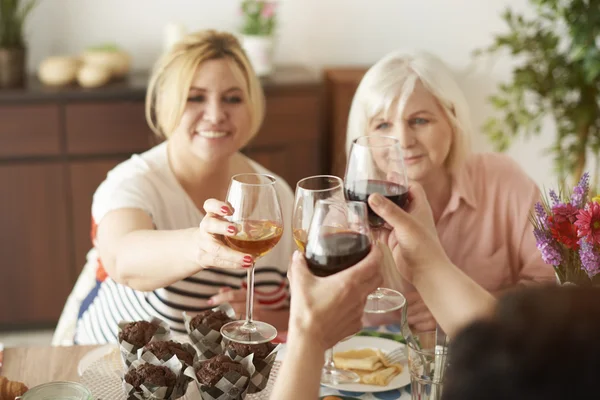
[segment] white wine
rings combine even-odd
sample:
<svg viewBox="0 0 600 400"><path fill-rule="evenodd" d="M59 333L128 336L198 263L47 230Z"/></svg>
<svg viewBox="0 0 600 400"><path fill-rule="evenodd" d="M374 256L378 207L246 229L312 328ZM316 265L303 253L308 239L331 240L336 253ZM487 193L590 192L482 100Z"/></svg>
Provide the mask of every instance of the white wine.
<svg viewBox="0 0 600 400"><path fill-rule="evenodd" d="M268 220L249 220L241 222L236 222L241 228L237 235L233 237L225 236L225 240L229 246L235 250L249 254L256 258L260 257L267 253L277 245L283 233L283 227L275 222Z"/></svg>

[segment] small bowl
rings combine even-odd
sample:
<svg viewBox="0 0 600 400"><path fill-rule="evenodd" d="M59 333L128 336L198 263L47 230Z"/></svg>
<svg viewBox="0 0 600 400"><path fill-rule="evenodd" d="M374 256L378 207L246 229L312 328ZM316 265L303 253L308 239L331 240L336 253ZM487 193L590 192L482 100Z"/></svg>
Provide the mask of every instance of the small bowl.
<svg viewBox="0 0 600 400"><path fill-rule="evenodd" d="M39 385L30 389L22 396L16 397L15 400L42 400L50 398L59 398L63 400L92 400L92 394L86 387L79 383L63 381L58 381Z"/></svg>

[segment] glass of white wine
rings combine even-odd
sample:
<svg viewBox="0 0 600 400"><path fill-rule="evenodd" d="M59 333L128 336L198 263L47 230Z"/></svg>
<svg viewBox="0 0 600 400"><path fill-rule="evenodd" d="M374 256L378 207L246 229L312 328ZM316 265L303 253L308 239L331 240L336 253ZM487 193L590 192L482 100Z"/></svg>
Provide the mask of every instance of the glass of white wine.
<svg viewBox="0 0 600 400"><path fill-rule="evenodd" d="M254 263L277 245L283 233L283 221L280 203L276 188L276 179L270 175L248 173L232 176L227 196L227 200L235 212L227 219L238 226L238 233L232 237L224 237L225 242L233 249L253 256ZM277 336L277 329L268 323L253 320L254 276L254 264L248 269L247 282L246 320L229 322L221 328L221 333L226 339L236 342L248 344L256 344L271 341Z"/></svg>
<svg viewBox="0 0 600 400"><path fill-rule="evenodd" d="M305 178L301 180L297 183L295 194L294 208L292 222L293 237L297 246L300 251L304 252L306 248L308 230L312 219L317 200L337 200L344 203L344 192L342 179L336 176L328 175L319 175Z"/></svg>

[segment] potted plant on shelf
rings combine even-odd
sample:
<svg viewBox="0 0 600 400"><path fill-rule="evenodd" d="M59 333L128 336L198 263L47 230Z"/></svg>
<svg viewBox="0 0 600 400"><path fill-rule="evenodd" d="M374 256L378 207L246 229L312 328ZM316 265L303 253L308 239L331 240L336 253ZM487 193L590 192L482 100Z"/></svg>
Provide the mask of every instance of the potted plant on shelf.
<svg viewBox="0 0 600 400"><path fill-rule="evenodd" d="M25 76L26 44L24 36L24 24L29 14L36 4L36 0L23 1L19 0L0 0L0 88L18 87L23 85Z"/></svg>
<svg viewBox="0 0 600 400"><path fill-rule="evenodd" d="M554 159L555 169L561 182L568 178L574 183L581 178L591 155L594 160L592 187L598 187L600 163L600 2L596 0L589 1L529 0L536 13L535 18L527 18L508 9L502 15L510 30L506 33L495 36L494 43L484 50L477 50L476 54L505 52L514 55L514 65L510 82L499 84L499 92L490 98L492 105L502 116L489 118L483 128L499 151L505 150L515 137L539 134L549 116L557 127L554 143L548 150Z"/></svg>
<svg viewBox="0 0 600 400"><path fill-rule="evenodd" d="M255 71L258 76L264 76L270 74L273 69L273 59L274 33L276 25L276 3L273 1L259 0L243 0L241 4L241 14L243 19L241 29L241 43Z"/></svg>

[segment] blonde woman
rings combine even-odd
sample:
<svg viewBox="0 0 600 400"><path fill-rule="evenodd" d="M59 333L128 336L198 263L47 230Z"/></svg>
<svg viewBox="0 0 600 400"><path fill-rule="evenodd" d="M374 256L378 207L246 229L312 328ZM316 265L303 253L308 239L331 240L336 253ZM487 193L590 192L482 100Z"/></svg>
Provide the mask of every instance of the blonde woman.
<svg viewBox="0 0 600 400"><path fill-rule="evenodd" d="M272 173L239 152L257 132L263 120L265 103L262 88L237 40L230 34L204 30L186 37L159 60L150 80L146 102L146 115L150 127L166 140L161 144L120 164L111 171L93 197L94 248L88 256L88 263L64 312L53 342L64 344L74 332L74 343L81 344L116 342L117 322L121 320L137 320L158 317L169 323L174 332L184 332L182 312L195 313L226 301L233 305L238 315L243 313L245 301L244 279L253 257L224 246L214 235L235 235L235 228L221 218L232 212L227 203L217 200L225 198L231 176L241 173ZM286 329L289 315L288 304L287 265L293 250L290 231L286 230L280 243L268 254L257 262L255 319L271 323L279 329ZM285 215L292 215L293 192L282 179L278 179L277 188ZM97 276L93 285L86 284L84 274ZM82 287L88 292L82 300Z"/></svg>
<svg viewBox="0 0 600 400"><path fill-rule="evenodd" d="M498 154L471 154L469 144L472 129L467 101L447 66L433 55L422 52L405 53L394 52L381 59L365 74L354 97L348 121L347 142L348 150L354 139L362 135L389 135L400 139L404 152L404 160L409 180L418 182L423 186L432 210L437 231L441 242L451 261L485 289L495 294L519 284L554 281L553 269L544 264L538 252L528 219L528 212L540 195L536 185L515 162L506 156ZM435 320L417 292L395 272L385 270L385 286L401 290L408 299L408 323L417 330L422 331L435 328Z"/></svg>

